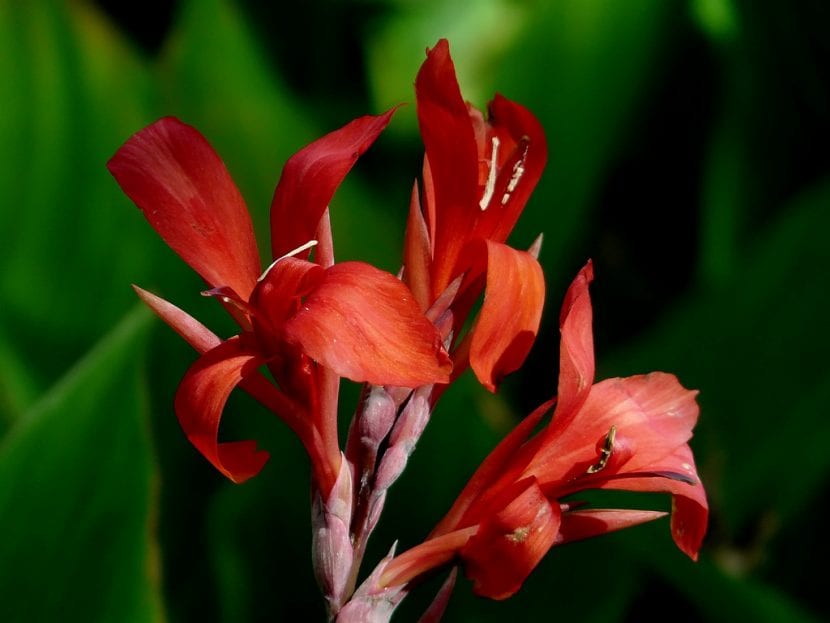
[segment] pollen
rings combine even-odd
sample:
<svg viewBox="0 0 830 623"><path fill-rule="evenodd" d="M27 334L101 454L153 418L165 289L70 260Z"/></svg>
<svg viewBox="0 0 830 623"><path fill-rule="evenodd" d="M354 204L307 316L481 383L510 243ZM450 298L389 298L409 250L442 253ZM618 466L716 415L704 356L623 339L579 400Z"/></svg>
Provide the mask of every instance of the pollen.
<svg viewBox="0 0 830 623"><path fill-rule="evenodd" d="M518 528L517 528L512 532L506 535L506 538L513 543L519 544L524 542L529 535L530 531L530 526L523 526Z"/></svg>
<svg viewBox="0 0 830 623"><path fill-rule="evenodd" d="M527 145L525 148L520 159L516 161L512 170L512 174L507 186L506 191L502 197L501 202L502 206L506 205L509 200L511 195L515 190L517 188L518 184L525 172L525 168L524 164L527 156Z"/></svg>

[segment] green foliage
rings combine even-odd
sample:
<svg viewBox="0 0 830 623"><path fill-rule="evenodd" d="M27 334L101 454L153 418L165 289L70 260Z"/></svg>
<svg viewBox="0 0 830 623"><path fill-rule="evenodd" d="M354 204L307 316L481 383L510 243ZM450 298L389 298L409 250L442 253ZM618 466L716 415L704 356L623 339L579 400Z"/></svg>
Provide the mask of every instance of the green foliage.
<svg viewBox="0 0 830 623"><path fill-rule="evenodd" d="M147 422L148 407L146 389L141 381L141 345L150 314L143 309L128 316L15 423L0 445L0 524L4 529L0 547L0 582L4 587L0 618L11 623L56 620L120 621L146 623L162 621L158 560L153 530L156 511L152 502L157 485Z"/></svg>
<svg viewBox="0 0 830 623"><path fill-rule="evenodd" d="M693 444L713 507L712 529L697 566L675 552L666 521L552 551L517 596L500 604L476 599L461 579L447 621L561 618L594 621L640 620L682 612L686 620L810 621L830 616L820 578L828 495L828 329L830 163L823 149L830 141L826 11L818 3L616 0L361 3L359 31L324 36L291 26L309 21L280 13L280 24L260 24L269 2L181 1L159 50L139 50L129 33L89 3L0 3L0 342L0 621L159 621L256 621L323 617L309 562L308 471L302 449L286 428L245 398L233 398L222 428L228 438L257 437L273 456L262 475L239 488L223 482L184 440L172 412L172 392L195 355L164 327L148 342L146 314L132 312L131 282L138 282L189 310L223 335L230 328L215 303L199 297L200 282L158 238L110 178L104 164L126 138L161 115L175 115L201 129L226 162L251 208L264 261L268 253L268 205L283 162L296 150L349 118L414 100L411 86L425 47L449 36L465 95L480 108L498 90L538 114L550 141L550 164L512 240L520 247L545 232L542 257L550 291L546 326L528 368L493 398L467 377L447 393L401 481L391 490L386 515L370 546L367 562L377 560L397 538L404 548L424 538L479 461L520 414L554 393L558 305L572 272L590 256L597 259L596 306L600 377L666 369L700 392L702 415ZM356 169L331 204L338 258L362 258L396 272L409 194L421 158L413 105L408 105ZM337 58L347 90L311 95L300 71L312 45L315 58ZM416 619L436 589L435 583L419 588L402 609L401 620ZM345 10L338 2L319 0L293 7L316 15ZM357 42L357 57L344 59L345 42Z"/></svg>

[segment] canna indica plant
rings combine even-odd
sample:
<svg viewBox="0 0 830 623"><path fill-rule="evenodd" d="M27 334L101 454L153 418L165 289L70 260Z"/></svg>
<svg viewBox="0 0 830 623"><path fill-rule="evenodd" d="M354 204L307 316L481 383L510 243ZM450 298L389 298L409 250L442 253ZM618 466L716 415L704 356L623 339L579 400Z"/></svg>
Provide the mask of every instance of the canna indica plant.
<svg viewBox="0 0 830 623"><path fill-rule="evenodd" d="M271 202L271 262L262 267L247 206L219 156L196 129L168 116L130 137L107 164L112 175L163 239L208 284L203 294L217 299L238 325L238 334L222 338L174 304L135 286L138 296L200 354L178 387L173 406L187 439L221 474L238 484L258 474L269 457L254 441L218 441L219 424L229 395L238 386L280 417L299 438L308 455L312 477L312 560L330 620L386 622L414 584L444 568L453 569L422 621L440 620L460 565L482 597L503 599L513 595L551 547L657 519L665 512L590 508L572 497L587 489L608 489L663 492L672 495L671 532L679 548L695 560L706 530L708 507L688 443L699 412L694 392L683 388L673 375L661 373L595 382L591 303L588 290L594 271L589 261L567 291L561 314L560 376L556 395L525 418L488 456L423 543L396 555L395 548L357 585L367 543L381 516L389 488L401 475L443 392L469 367L485 389L495 393L502 378L522 366L538 331L546 289L538 258L541 236L524 251L505 244L539 179L548 156L541 125L527 109L497 94L485 115L463 100L445 39L429 51L415 81L418 120L425 149L421 182L413 188L399 276L392 275L363 262L336 262L328 206L340 183L391 120L394 111L359 118L307 146L287 161ZM365 384L343 448L339 445L337 415L341 377Z"/></svg>

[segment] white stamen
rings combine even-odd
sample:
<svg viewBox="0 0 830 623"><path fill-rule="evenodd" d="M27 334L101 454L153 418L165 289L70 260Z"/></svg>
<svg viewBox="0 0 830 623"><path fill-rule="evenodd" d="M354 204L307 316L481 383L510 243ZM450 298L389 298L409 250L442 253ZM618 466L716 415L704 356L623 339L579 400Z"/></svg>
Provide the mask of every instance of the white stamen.
<svg viewBox="0 0 830 623"><path fill-rule="evenodd" d="M527 147L521 157L513 166L511 178L507 186L506 191L501 200L501 205L505 205L509 200L511 195L515 190L521 178L525 172L524 164L527 154Z"/></svg>
<svg viewBox="0 0 830 623"><path fill-rule="evenodd" d="M490 161L490 166L483 196L479 203L481 211L486 211L492 198L495 188L497 173L497 155L500 142L498 138L494 136L492 139L492 153Z"/></svg>
<svg viewBox="0 0 830 623"><path fill-rule="evenodd" d="M257 281L260 282L264 280L276 264L282 260L296 255L317 245L319 241L315 240L311 240L276 259L269 265L258 279Z"/></svg>

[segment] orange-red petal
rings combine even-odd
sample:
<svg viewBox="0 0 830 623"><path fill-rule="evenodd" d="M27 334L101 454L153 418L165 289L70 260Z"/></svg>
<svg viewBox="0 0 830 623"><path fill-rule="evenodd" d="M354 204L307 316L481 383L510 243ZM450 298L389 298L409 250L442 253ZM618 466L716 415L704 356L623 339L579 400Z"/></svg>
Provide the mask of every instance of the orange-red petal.
<svg viewBox="0 0 830 623"><path fill-rule="evenodd" d="M470 364L480 382L490 391L494 391L503 377L521 366L530 350L538 331L545 295L544 275L538 262L531 254L491 241L486 241L487 269L486 286L483 305L473 330L470 351Z"/></svg>
<svg viewBox="0 0 830 623"><path fill-rule="evenodd" d="M524 419L506 435L484 460L460 493L450 510L432 532L430 536L438 536L456 529L462 524L462 519L475 500L498 480L502 476L515 469L512 463L519 449L531 435L536 427L544 416L551 408L553 401L549 401L540 406Z"/></svg>
<svg viewBox="0 0 830 623"><path fill-rule="evenodd" d="M482 521L477 532L461 550L467 576L474 582L474 593L494 599L505 599L515 594L532 571L554 543L559 529L561 513L558 503L551 504L535 481L531 479L517 484L515 496L502 510Z"/></svg>
<svg viewBox="0 0 830 623"><path fill-rule="evenodd" d="M582 404L587 398L594 380L595 368L592 321L592 307L588 287L593 279L593 266L590 260L578 273L566 293L560 315L560 355L559 376L556 412L552 422L544 434L549 437L556 435L561 431L568 429Z"/></svg>
<svg viewBox="0 0 830 623"><path fill-rule="evenodd" d="M617 531L661 518L666 516L666 512L643 510L595 509L567 512L563 514L559 534L556 540L557 544L575 541Z"/></svg>
<svg viewBox="0 0 830 623"><path fill-rule="evenodd" d="M378 116L363 116L313 142L292 156L286 163L273 197L270 214L273 258L280 257L304 244L314 237L318 225L336 190L358 159L372 144L388 124L395 109ZM304 259L308 257L308 251L304 252L297 257Z"/></svg>
<svg viewBox="0 0 830 623"><path fill-rule="evenodd" d="M466 232L472 232L480 211L477 201L478 177L478 154L473 126L459 88L447 41L442 39L427 54L427 58L420 69L415 82L418 118L434 191L434 204L435 223L428 223L435 233L433 296L438 296L453 278L452 271L467 240Z"/></svg>
<svg viewBox="0 0 830 623"><path fill-rule="evenodd" d="M647 375L608 379L593 386L586 400L566 428L557 427L556 414L548 428L556 431L555 435L548 437L544 446L537 454L529 470L544 483L557 483L573 476L571 469L575 466L590 466L600 459L598 449L613 427L615 431L610 455L604 468L597 471L592 480L603 480L617 473L637 473L669 470L662 463L690 439L699 409L695 399L697 392L685 389L672 374L654 372ZM693 479L697 476L684 469L677 469L686 477Z"/></svg>
<svg viewBox="0 0 830 623"><path fill-rule="evenodd" d="M218 433L221 416L230 393L245 377L255 373L264 360L258 353L245 350L238 338L232 338L207 352L190 367L179 386L175 399L175 408L181 427L192 444L223 474L235 483L240 483L257 474L269 458L268 452L257 450L255 441L218 443Z"/></svg>
<svg viewBox="0 0 830 623"><path fill-rule="evenodd" d="M165 117L136 133L121 147L106 165L123 190L141 210L151 225L174 251L213 287L228 286L246 300L253 288L260 270L260 262L251 221L243 199L221 159L197 130L172 117Z"/></svg>
<svg viewBox="0 0 830 623"><path fill-rule="evenodd" d="M324 278L306 298L301 308L285 325L285 339L299 345L312 358L343 376L355 381L383 385L412 387L448 381L451 364L434 326L424 316L409 289L400 281L391 275L362 262L344 262L327 269Z"/></svg>
<svg viewBox="0 0 830 623"><path fill-rule="evenodd" d="M689 446L684 444L660 462L651 466L654 475L644 477L632 478L627 477L615 479L603 484L603 488L619 490L661 492L672 494L671 530L673 538L678 548L691 558L696 561L707 529L708 519L708 503L704 487L698 478L692 452Z"/></svg>
<svg viewBox="0 0 830 623"><path fill-rule="evenodd" d="M173 304L158 296L137 286L133 285L133 289L142 301L158 316L183 338L189 344L201 354L221 344L221 339L200 322Z"/></svg>
<svg viewBox="0 0 830 623"><path fill-rule="evenodd" d="M413 187L411 198L404 243L404 272L403 277L422 310L426 311L433 302L430 271L432 262L432 253L430 241L416 183Z"/></svg>

